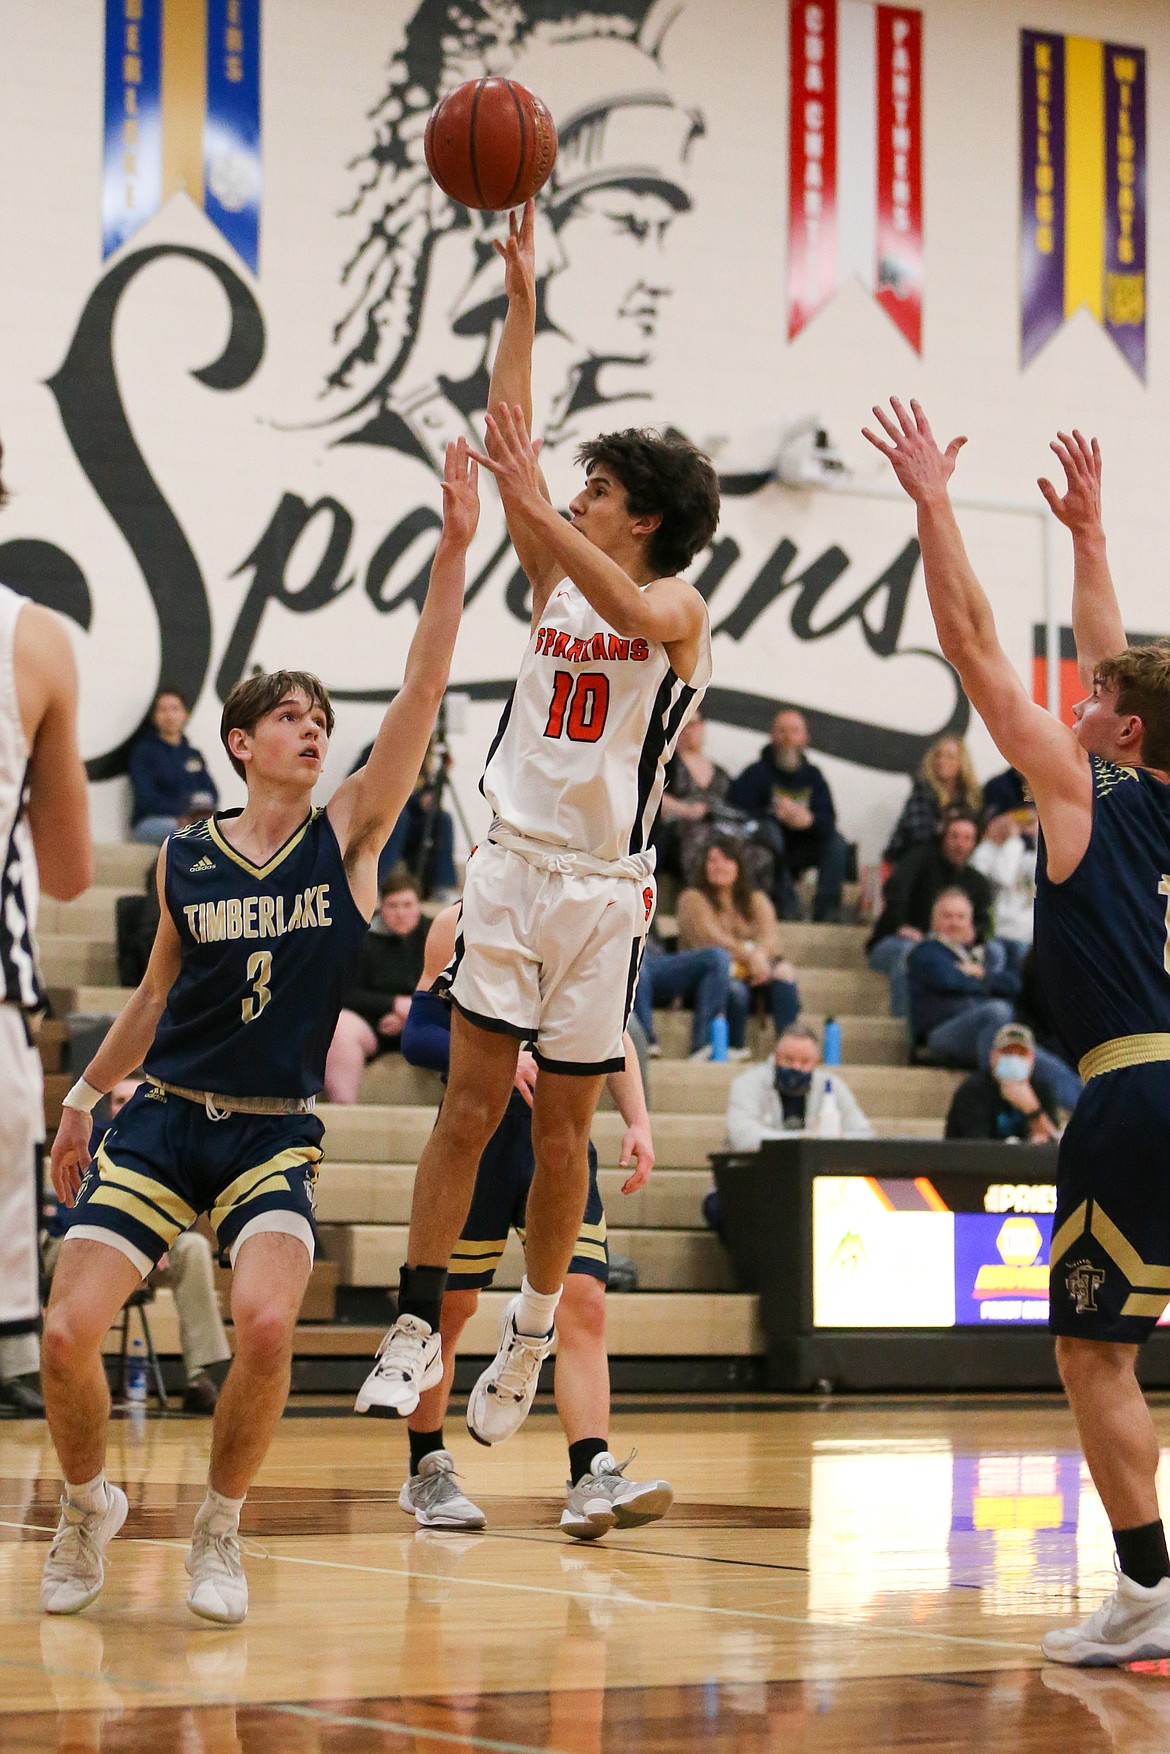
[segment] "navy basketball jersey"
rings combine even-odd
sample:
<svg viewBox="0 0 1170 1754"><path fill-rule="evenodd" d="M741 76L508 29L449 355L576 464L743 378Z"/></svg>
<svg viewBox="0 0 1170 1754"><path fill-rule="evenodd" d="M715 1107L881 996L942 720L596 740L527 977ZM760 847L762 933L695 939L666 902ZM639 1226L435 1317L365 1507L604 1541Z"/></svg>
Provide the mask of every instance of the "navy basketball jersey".
<svg viewBox="0 0 1170 1754"><path fill-rule="evenodd" d="M229 845L218 825L241 812L227 812L176 833L168 842L165 872L165 901L182 943L182 961L145 1064L146 1073L164 1083L226 1095L297 1098L315 1095L323 1086L325 1061L345 992L355 976L368 925L353 899L336 836L324 810L315 810L265 866L256 867Z"/></svg>
<svg viewBox="0 0 1170 1754"><path fill-rule="evenodd" d="M1117 766L1093 756L1092 830L1088 849L1074 873L1059 885L1049 878L1042 836L1039 849L1035 925L1037 968L1046 1007L1065 1045L1076 1061L1107 1040L1148 1033L1170 1033L1170 787L1143 770Z"/></svg>

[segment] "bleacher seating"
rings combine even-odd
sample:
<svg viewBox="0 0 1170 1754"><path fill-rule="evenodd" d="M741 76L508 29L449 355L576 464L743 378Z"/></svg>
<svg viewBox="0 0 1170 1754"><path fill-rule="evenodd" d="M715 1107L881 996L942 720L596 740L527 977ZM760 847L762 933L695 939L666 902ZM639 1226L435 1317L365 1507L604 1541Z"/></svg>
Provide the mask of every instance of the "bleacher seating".
<svg viewBox="0 0 1170 1754"><path fill-rule="evenodd" d="M617 1358L749 1359L763 1350L754 1298L737 1293L722 1246L703 1224L699 1202L710 1184L708 1154L723 1144L727 1089L740 1066L688 1062L689 1017L666 1011L655 1018L663 1057L651 1064L649 1098L658 1157L651 1185L630 1199L621 1197L617 1158L623 1125L606 1097L594 1126L611 1246L635 1260L642 1289L610 1300L608 1320L611 1354ZM432 1124L440 1088L437 1079L387 1055L366 1069L359 1107L320 1109L327 1128L327 1157L317 1192L323 1251L298 1334L299 1359L365 1359L382 1329L332 1320L336 1290L374 1293L395 1283L405 1247L413 1169ZM784 951L797 967L807 1020L819 1026L832 1014L841 1025L844 1076L881 1136L939 1137L956 1073L907 1065L905 1025L887 1016L887 983L864 966L864 927L791 923L783 927ZM74 903L43 902L39 944L56 1015L42 1036L48 1125L54 1127L70 1076L63 1067L64 1018L70 1010L117 1014L129 995L115 984L114 911L117 895L140 892L154 849L123 845L97 848L95 886ZM485 1295L465 1342L465 1353L485 1355L494 1349L500 1307L522 1273L519 1246L512 1239L492 1294ZM160 1352L178 1348L165 1294L160 1294L154 1319ZM749 1040L756 1055L768 1052L772 1026L753 1018Z"/></svg>

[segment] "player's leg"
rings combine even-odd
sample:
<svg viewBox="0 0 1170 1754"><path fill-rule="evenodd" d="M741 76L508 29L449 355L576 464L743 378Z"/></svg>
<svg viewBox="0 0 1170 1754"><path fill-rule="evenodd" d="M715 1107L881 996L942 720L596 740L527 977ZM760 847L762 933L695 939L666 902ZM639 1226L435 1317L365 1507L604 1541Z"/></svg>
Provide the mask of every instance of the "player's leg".
<svg viewBox="0 0 1170 1754"><path fill-rule="evenodd" d="M1160 1448L1153 1421L1136 1376L1137 1346L1085 1340L1059 1335L1056 1340L1057 1363L1077 1425L1086 1461L1113 1530L1130 1530L1159 1521L1156 1479ZM1159 1540L1161 1566L1153 1580L1168 1573L1165 1538Z"/></svg>
<svg viewBox="0 0 1170 1754"><path fill-rule="evenodd" d="M358 1013L342 1008L327 1055L325 1073L325 1095L330 1102L342 1104L356 1104L359 1098L360 1080L366 1064L377 1051L378 1039L371 1025Z"/></svg>
<svg viewBox="0 0 1170 1754"><path fill-rule="evenodd" d="M487 1521L482 1511L458 1487L453 1460L445 1445L443 1428L452 1387L459 1337L478 1306L479 1289L449 1289L444 1296L440 1321L443 1373L440 1382L421 1394L416 1408L407 1418L411 1468L399 1495L399 1507L414 1516L422 1527L465 1529L481 1529Z"/></svg>
<svg viewBox="0 0 1170 1754"><path fill-rule="evenodd" d="M448 1085L436 1123L419 1160L414 1186L407 1263L401 1270L397 1320L382 1341L375 1366L359 1392L354 1408L361 1413L376 1405L410 1415L422 1393L442 1381L442 1360L439 1330L448 1263L469 1211L481 1156L504 1115L515 1076L519 1037L477 1027L457 1010L453 1012Z"/></svg>
<svg viewBox="0 0 1170 1754"><path fill-rule="evenodd" d="M219 1623L233 1624L245 1618L248 1601L247 1586L239 1556L238 1525L245 1496L263 1460L287 1401L296 1321L313 1263L304 1237L276 1230L258 1230L242 1239L234 1256L231 1306L236 1350L215 1409L207 1497L197 1514L187 1564L191 1585L187 1600L192 1612Z"/></svg>
<svg viewBox="0 0 1170 1754"><path fill-rule="evenodd" d="M128 1503L123 1490L106 1482L104 1469L110 1400L101 1351L102 1340L126 1299L141 1281L144 1267L115 1246L87 1238L66 1237L58 1256L42 1342L42 1382L48 1423L65 1479L60 1521L45 1564L41 1588L42 1607L49 1613L73 1613L86 1606L99 1593L104 1579L103 1550L124 1522Z"/></svg>

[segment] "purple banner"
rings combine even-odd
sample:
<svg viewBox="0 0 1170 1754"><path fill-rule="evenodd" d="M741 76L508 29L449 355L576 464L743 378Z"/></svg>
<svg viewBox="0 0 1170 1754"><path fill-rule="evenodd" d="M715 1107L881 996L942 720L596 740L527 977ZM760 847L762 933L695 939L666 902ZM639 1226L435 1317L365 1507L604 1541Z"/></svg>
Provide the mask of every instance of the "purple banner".
<svg viewBox="0 0 1170 1754"><path fill-rule="evenodd" d="M1106 44L1104 50L1106 161L1105 198L1105 268L1104 317L1106 329L1142 381L1146 380L1146 311L1147 305L1145 187L1146 155L1146 53L1140 48Z"/></svg>
<svg viewBox="0 0 1170 1754"><path fill-rule="evenodd" d="M1064 322L1065 198L1065 113L1064 36L1024 30L1021 34L1021 363L1025 366Z"/></svg>

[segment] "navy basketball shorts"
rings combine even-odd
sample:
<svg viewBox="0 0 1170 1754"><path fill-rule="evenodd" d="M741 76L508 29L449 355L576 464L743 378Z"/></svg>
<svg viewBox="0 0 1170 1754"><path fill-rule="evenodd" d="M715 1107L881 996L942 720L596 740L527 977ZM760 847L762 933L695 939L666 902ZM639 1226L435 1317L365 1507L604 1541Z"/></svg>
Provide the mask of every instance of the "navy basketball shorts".
<svg viewBox="0 0 1170 1754"><path fill-rule="evenodd" d="M484 1289L490 1286L506 1246L509 1230L514 1227L523 1243L527 1197L535 1167L531 1138L530 1114L522 1099L513 1099L480 1159L470 1212L448 1264L448 1290ZM608 1284L608 1250L604 1212L598 1188L596 1151L589 1142L589 1187L585 1212L568 1273L588 1275Z"/></svg>
<svg viewBox="0 0 1170 1754"><path fill-rule="evenodd" d="M1050 1255L1050 1330L1058 1335L1101 1341L1137 1344L1150 1337L1170 1297L1170 1066L1162 1061L1109 1072L1087 1081L1059 1147L1057 1201Z"/></svg>
<svg viewBox="0 0 1170 1754"><path fill-rule="evenodd" d="M264 1230L296 1235L314 1257L313 1190L322 1153L323 1124L315 1115L256 1115L233 1113L213 1122L203 1105L145 1083L122 1109L98 1146L75 1205L75 1215L64 1240L87 1237L116 1247L146 1275L201 1212L209 1213L221 1254L233 1263L245 1238Z"/></svg>

